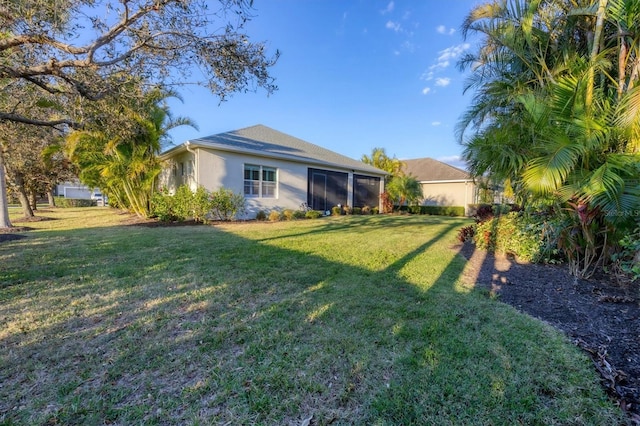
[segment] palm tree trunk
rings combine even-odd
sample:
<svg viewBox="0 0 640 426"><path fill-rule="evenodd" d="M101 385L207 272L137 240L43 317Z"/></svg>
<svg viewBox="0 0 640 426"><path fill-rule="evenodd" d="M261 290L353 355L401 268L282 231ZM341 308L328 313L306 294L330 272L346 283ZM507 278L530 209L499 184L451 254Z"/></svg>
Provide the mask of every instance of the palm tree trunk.
<svg viewBox="0 0 640 426"><path fill-rule="evenodd" d="M594 36L591 48L590 57L590 65L589 69L587 90L585 102L588 109L592 105L595 79L595 71L594 66L596 57L599 51L600 41L602 34L607 3L608 0L599 0L598 10L596 16L596 20Z"/></svg>

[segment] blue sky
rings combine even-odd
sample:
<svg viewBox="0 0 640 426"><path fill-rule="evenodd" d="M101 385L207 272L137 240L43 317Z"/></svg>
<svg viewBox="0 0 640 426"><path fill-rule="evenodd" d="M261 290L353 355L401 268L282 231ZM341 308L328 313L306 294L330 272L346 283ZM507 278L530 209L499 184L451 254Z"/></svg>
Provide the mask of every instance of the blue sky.
<svg viewBox="0 0 640 426"><path fill-rule="evenodd" d="M390 0L386 1L254 0L255 16L245 27L252 41L266 41L272 54L277 48L281 53L280 61L270 70L280 90L268 97L264 91L235 94L223 103L203 89L184 87L180 89L184 103L171 102L171 110L174 115L191 117L198 125L200 130L185 127L172 130L173 143L179 144L186 140L259 124L265 125L356 159L378 147L385 148L387 154L402 159L430 157L461 166L457 159L462 151L454 135L455 124L469 104L472 94L463 95L464 76L455 65L461 54L473 47L473 42L462 38L460 27L466 15L478 1L472 0L436 1Z"/></svg>

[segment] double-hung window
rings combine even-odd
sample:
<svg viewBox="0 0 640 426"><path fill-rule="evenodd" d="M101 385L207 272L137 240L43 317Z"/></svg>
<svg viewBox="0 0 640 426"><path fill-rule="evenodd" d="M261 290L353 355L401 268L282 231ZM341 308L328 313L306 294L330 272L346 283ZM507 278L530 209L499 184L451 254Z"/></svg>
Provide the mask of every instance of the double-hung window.
<svg viewBox="0 0 640 426"><path fill-rule="evenodd" d="M249 197L276 198L277 176L277 169L275 168L256 165L250 165L248 164L244 166L244 192L245 196Z"/></svg>

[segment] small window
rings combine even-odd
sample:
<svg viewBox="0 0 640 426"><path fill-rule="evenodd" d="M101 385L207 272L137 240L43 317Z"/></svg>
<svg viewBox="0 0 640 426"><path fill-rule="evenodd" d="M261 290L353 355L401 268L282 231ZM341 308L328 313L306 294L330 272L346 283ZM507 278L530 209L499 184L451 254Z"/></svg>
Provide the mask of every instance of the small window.
<svg viewBox="0 0 640 426"><path fill-rule="evenodd" d="M244 194L249 197L276 198L277 176L277 169L274 168L256 165L244 165Z"/></svg>

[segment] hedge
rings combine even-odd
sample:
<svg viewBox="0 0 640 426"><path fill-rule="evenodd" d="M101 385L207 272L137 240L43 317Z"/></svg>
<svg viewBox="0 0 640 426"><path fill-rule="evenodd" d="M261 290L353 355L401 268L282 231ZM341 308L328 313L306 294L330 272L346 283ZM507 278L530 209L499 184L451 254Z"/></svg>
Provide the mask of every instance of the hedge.
<svg viewBox="0 0 640 426"><path fill-rule="evenodd" d="M96 205L96 201L88 199L78 199L68 198L57 196L59 197L54 197L56 207L66 208L75 207L90 207Z"/></svg>
<svg viewBox="0 0 640 426"><path fill-rule="evenodd" d="M427 206L421 205L419 206L401 206L399 210L408 212L412 214L430 215L449 216L465 216L465 208L461 206Z"/></svg>

